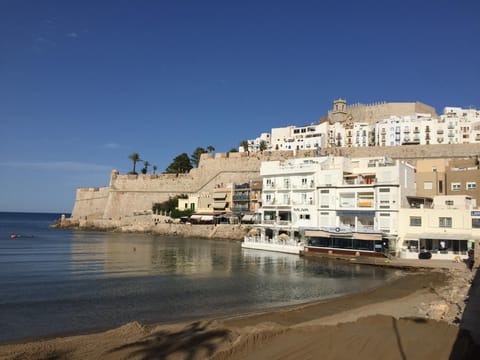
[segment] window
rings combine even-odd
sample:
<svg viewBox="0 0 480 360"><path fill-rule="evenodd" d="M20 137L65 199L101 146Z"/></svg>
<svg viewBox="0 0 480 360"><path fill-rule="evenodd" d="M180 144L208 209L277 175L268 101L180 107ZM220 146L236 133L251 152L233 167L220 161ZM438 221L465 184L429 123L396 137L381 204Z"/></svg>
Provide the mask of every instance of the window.
<svg viewBox="0 0 480 360"><path fill-rule="evenodd" d="M301 181L303 186L307 185L307 178L302 178Z"/></svg>
<svg viewBox="0 0 480 360"><path fill-rule="evenodd" d="M454 205L454 201L452 200L446 200L445 203L445 205L449 206L453 206Z"/></svg>
<svg viewBox="0 0 480 360"><path fill-rule="evenodd" d="M390 192L390 188L381 188L380 187L379 192Z"/></svg>
<svg viewBox="0 0 480 360"><path fill-rule="evenodd" d="M424 184L424 190L432 190L433 188L433 183L430 181L425 181Z"/></svg>
<svg viewBox="0 0 480 360"><path fill-rule="evenodd" d="M419 216L410 216L410 226L421 226L422 224L422 218Z"/></svg>
<svg viewBox="0 0 480 360"><path fill-rule="evenodd" d="M438 183L438 191L439 193L443 193L443 182L441 179Z"/></svg>
<svg viewBox="0 0 480 360"><path fill-rule="evenodd" d="M476 188L476 182L467 182L466 185L467 190L475 190Z"/></svg>
<svg viewBox="0 0 480 360"><path fill-rule="evenodd" d="M461 189L461 183L457 182L452 182L451 185L451 190L454 191L460 191Z"/></svg>
<svg viewBox="0 0 480 360"><path fill-rule="evenodd" d="M300 219L310 220L310 214L300 214Z"/></svg>
<svg viewBox="0 0 480 360"><path fill-rule="evenodd" d="M480 228L480 218L472 218L472 228Z"/></svg>
<svg viewBox="0 0 480 360"><path fill-rule="evenodd" d="M302 193L301 196L301 204L305 204L303 205L307 204L307 195L306 193Z"/></svg>
<svg viewBox="0 0 480 360"><path fill-rule="evenodd" d="M439 227L448 228L452 228L452 218L450 217L440 217L439 220Z"/></svg>

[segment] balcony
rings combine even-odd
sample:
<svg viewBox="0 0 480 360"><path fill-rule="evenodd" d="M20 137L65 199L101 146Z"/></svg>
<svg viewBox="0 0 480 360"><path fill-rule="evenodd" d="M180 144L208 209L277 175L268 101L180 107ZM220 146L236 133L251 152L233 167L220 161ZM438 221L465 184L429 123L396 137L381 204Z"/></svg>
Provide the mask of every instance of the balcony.
<svg viewBox="0 0 480 360"><path fill-rule="evenodd" d="M373 176L352 175L351 175L345 175L343 179L343 185L368 185L375 184L377 181L375 177ZM376 165L374 164L371 167L370 164L369 165L370 168Z"/></svg>
<svg viewBox="0 0 480 360"><path fill-rule="evenodd" d="M233 201L250 201L250 196L246 195L233 195Z"/></svg>
<svg viewBox="0 0 480 360"><path fill-rule="evenodd" d="M358 201L357 206L359 207L363 207L361 208L369 207L367 208L373 207L373 201Z"/></svg>

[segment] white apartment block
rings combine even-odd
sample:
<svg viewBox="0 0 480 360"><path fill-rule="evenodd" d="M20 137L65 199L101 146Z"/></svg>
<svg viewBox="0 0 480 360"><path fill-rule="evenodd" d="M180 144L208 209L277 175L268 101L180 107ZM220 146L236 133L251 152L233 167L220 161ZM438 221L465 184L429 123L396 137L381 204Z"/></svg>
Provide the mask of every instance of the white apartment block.
<svg viewBox="0 0 480 360"><path fill-rule="evenodd" d="M395 241L398 229L398 212L401 207L407 205L407 197L416 194L412 186L415 177L414 168L407 163L378 157L358 159L338 158L338 160L328 166L325 164L317 179L318 209L317 225L321 227L345 229L356 232L380 231Z"/></svg>
<svg viewBox="0 0 480 360"><path fill-rule="evenodd" d="M452 142L448 143L475 143L480 142L480 111L475 109L464 109L457 107L445 107L443 113L440 117L440 120L446 123L448 128L448 136L452 138Z"/></svg>
<svg viewBox="0 0 480 360"><path fill-rule="evenodd" d="M248 149L243 149L242 145L241 147L240 145L239 152L249 151L252 152L260 152L262 149L262 142L264 145L266 150L271 148L271 134L269 133L262 133L260 136L255 139L251 140L248 140Z"/></svg>
<svg viewBox="0 0 480 360"><path fill-rule="evenodd" d="M272 128L271 133L271 141L269 150L302 150L319 149L326 146L327 123L321 123L323 124L318 124L300 127L292 126L281 128Z"/></svg>
<svg viewBox="0 0 480 360"><path fill-rule="evenodd" d="M343 157L328 156L276 161L263 162L260 171L263 181L261 224L267 236L274 237L280 232L284 231L293 237L304 228L315 229L334 229L358 232L380 231L388 237L392 237L394 246L398 229L398 211L403 206L407 206L407 196L415 195L415 191L411 185L414 184L414 168L408 164L380 157L376 158L351 159Z"/></svg>

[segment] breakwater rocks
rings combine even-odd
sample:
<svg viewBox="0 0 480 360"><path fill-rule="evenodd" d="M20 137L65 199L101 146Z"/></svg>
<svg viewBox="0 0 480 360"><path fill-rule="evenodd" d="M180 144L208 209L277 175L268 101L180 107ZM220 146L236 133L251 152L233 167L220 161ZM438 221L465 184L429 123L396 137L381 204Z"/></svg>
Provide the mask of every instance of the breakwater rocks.
<svg viewBox="0 0 480 360"><path fill-rule="evenodd" d="M65 219L57 221L52 227L68 229L106 231L132 233L148 233L160 235L171 236L218 239L228 239L241 241L251 228L251 225L241 224L187 224L174 222L172 218L147 215L142 216L133 216L118 220L101 219L89 220L79 220Z"/></svg>

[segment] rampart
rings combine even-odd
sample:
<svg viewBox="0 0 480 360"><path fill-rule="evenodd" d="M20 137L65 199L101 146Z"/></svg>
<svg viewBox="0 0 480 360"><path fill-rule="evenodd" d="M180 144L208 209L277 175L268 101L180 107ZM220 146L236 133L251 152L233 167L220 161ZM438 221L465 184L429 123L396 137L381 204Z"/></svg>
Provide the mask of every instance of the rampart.
<svg viewBox="0 0 480 360"><path fill-rule="evenodd" d="M299 157L335 155L353 157L368 157L382 155L395 159L442 158L460 158L480 155L480 144L460 144L452 145L423 145L387 147L324 148L318 155L316 151L280 151L257 153L231 153L203 154L198 168L192 169L188 174L120 175L116 170L112 171L109 187L99 188L83 188L77 189L75 202L71 218L75 220L100 220L117 221L129 216L150 211L154 203L164 201L173 196L181 194L191 194L212 191L216 186L220 186L230 183L241 183L258 179L261 161L265 161Z"/></svg>
<svg viewBox="0 0 480 360"><path fill-rule="evenodd" d="M332 109L328 114L331 119L344 120L348 116L352 117L353 121L364 122L371 124L373 124L377 121L385 119L393 115L400 116L405 116L420 113L430 114L434 117L437 117L436 111L432 106L419 102L377 102L379 103L367 104L352 104L347 106L343 113L343 117L338 118L338 113Z"/></svg>

